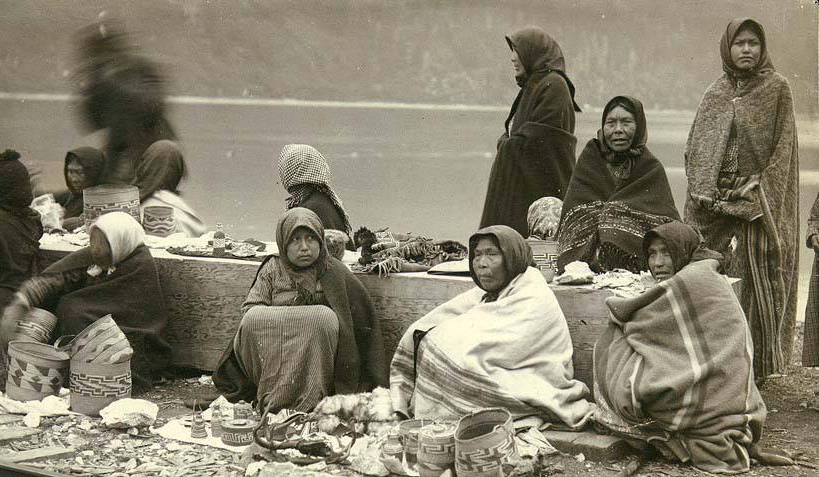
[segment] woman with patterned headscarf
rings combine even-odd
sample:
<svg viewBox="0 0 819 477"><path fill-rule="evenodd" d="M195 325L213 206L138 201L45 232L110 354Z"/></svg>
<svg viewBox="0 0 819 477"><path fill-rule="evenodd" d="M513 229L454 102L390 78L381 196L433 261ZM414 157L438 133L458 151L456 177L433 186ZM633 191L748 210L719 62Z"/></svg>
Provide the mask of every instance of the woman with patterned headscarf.
<svg viewBox="0 0 819 477"><path fill-rule="evenodd" d="M390 367L390 390L394 408L405 417L454 420L480 408L503 407L517 420L516 427L539 426L546 422L575 429L582 427L591 415L592 408L585 398L590 392L584 383L573 379L572 343L567 324L556 298L541 273L533 267L532 251L522 236L508 226L498 225L478 230L469 240L469 269L476 287L439 306L410 326L401 339Z"/></svg>
<svg viewBox="0 0 819 477"><path fill-rule="evenodd" d="M28 278L39 271L39 240L43 232L39 214L29 207L33 199L27 168L19 161L20 154L12 150L7 150L0 155L0 313L11 300L18 287Z"/></svg>
<svg viewBox="0 0 819 477"><path fill-rule="evenodd" d="M557 42L539 28L529 27L505 38L511 50L516 81L520 89L505 123L505 131L497 142L497 151L490 175L480 226L503 224L510 226L523 236L527 235L527 209L532 202L544 196L564 197L575 162L575 112L581 110L574 101L574 86L566 74L563 54Z"/></svg>
<svg viewBox="0 0 819 477"><path fill-rule="evenodd" d="M341 200L331 187L331 173L328 163L321 153L312 146L300 144L290 144L283 147L278 162L278 169L282 185L290 195L286 200L286 208L302 207L312 210L320 219L325 229L339 230L352 237L350 220Z"/></svg>
<svg viewBox="0 0 819 477"><path fill-rule="evenodd" d="M24 283L3 315L0 331L0 344L5 346L17 322L24 318L31 308L44 308L58 317L57 335L75 335L101 317L110 314L126 336L134 353L131 362L133 386L138 390L149 388L156 375L168 363L170 348L163 335L167 320L167 312L155 262L149 250L144 244L144 233L140 224L131 216L123 212L112 212L100 216L89 229L90 245L68 255Z"/></svg>
<svg viewBox="0 0 819 477"><path fill-rule="evenodd" d="M563 205L561 223L558 235L559 248L558 267L562 270L567 264L577 260L587 262L594 271L605 271L621 268L636 272L646 269L640 257L640 248L644 234L656 226L679 218L664 168L646 146L647 126L642 103L633 97L617 96L608 102L603 111L601 128L596 138L590 140L581 154L576 167Z"/></svg>
<svg viewBox="0 0 819 477"><path fill-rule="evenodd" d="M708 247L726 256L726 273L743 279L742 295L740 299L752 332L755 352L754 367L758 378L783 372L791 356L795 321L798 284L799 219L798 214L798 162L797 137L791 89L785 77L775 71L767 49L767 42L762 24L748 18L739 18L731 21L722 35L720 46L724 74L709 87L701 100L686 146L685 165L688 182L684 221L700 228Z"/></svg>
<svg viewBox="0 0 819 477"><path fill-rule="evenodd" d="M381 333L368 293L346 266L328 254L325 244L324 227L316 214L306 208L296 207L284 212L275 231L280 255L268 257L261 265L242 308L243 317L236 335L221 358L214 376L214 384L230 401L256 401L258 406L275 412L284 408L310 412L324 396L368 391L377 386L386 384L387 376Z"/></svg>

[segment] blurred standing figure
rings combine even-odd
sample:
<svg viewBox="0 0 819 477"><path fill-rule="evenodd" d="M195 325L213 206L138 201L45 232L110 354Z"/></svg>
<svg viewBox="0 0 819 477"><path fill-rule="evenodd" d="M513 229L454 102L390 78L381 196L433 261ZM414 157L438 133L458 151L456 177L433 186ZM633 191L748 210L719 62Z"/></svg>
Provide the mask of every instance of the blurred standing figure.
<svg viewBox="0 0 819 477"><path fill-rule="evenodd" d="M165 79L156 64L134 52L134 48L127 43L126 35L114 28L110 22L99 22L82 30L79 35L79 62L78 75L82 114L85 124L93 131L107 128L107 142L104 152L107 159L101 183L132 183L140 159L147 148L153 143L162 139L176 140L176 136L165 115Z"/></svg>
<svg viewBox="0 0 819 477"><path fill-rule="evenodd" d="M802 357L802 367L814 367L819 366L819 194L816 199L811 209L808 221L807 242L807 247L812 249L815 253L813 266L809 284L808 304L805 311L804 334Z"/></svg>
<svg viewBox="0 0 819 477"><path fill-rule="evenodd" d="M529 27L505 38L511 50L516 82L521 87L505 123L505 131L498 141L496 157L492 168L480 226L482 228L492 225L508 225L524 236L528 236L527 213L530 204L541 197L550 196L563 199L574 167L576 139L573 134L575 126L575 111L581 111L574 101L574 86L566 74L563 54L557 42L538 27Z"/></svg>
<svg viewBox="0 0 819 477"><path fill-rule="evenodd" d="M724 74L709 87L702 99L689 135L685 156L685 164L688 181L685 220L701 229L707 247L722 253L726 258L726 273L743 279L741 302L752 332L754 347L754 371L759 378L783 372L791 356L797 296L798 238L798 168L797 139L791 90L785 77L776 72L768 54L763 26L752 19L740 18L731 21L722 36L720 47Z"/></svg>

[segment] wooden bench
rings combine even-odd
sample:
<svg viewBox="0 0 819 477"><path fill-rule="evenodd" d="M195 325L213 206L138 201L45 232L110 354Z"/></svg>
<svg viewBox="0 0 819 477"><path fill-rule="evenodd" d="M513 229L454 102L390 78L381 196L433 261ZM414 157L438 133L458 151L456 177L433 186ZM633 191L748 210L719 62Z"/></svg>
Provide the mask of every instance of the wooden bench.
<svg viewBox="0 0 819 477"><path fill-rule="evenodd" d="M158 268L170 319L166 332L167 338L172 347L172 363L177 366L214 370L220 356L233 337L241 319L240 309L260 263L248 261L177 256L160 249L152 249ZM469 277L438 276L421 273L406 273L380 277L376 275L357 275L372 297L377 317L382 325L387 358L391 359L398 342L408 326L438 305L475 286ZM592 355L594 344L608 323L608 315L604 303L605 298L611 295L610 291L593 289L588 286L552 286L566 318L574 346L574 376L592 387ZM54 262L76 247L43 248L46 265Z"/></svg>

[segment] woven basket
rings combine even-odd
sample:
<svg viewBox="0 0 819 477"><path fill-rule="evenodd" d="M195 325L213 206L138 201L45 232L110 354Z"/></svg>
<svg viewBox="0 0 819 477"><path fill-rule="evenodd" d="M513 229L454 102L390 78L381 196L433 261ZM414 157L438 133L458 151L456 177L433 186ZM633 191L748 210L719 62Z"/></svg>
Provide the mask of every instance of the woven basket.
<svg viewBox="0 0 819 477"><path fill-rule="evenodd" d="M118 327L110 314L96 320L80 332L72 341L70 347L72 359L79 355L79 359L87 359L87 354L97 345L108 338L120 336L125 339L124 335Z"/></svg>
<svg viewBox="0 0 819 477"><path fill-rule="evenodd" d="M100 410L116 400L131 397L132 381L130 367L130 360L114 364L92 363L78 360L73 356L70 363L70 398L71 410L90 416L98 416Z"/></svg>
<svg viewBox="0 0 819 477"><path fill-rule="evenodd" d="M548 241L533 239L526 239L532 251L534 259L538 268L547 280L547 282L551 282L555 275L557 270L558 248L559 244L555 241Z"/></svg>
<svg viewBox="0 0 819 477"><path fill-rule="evenodd" d="M6 384L6 395L11 399L21 401L40 400L49 395L57 394L62 386L63 382L63 373L69 365L69 355L48 344L26 341L11 341L8 348L9 366Z"/></svg>
<svg viewBox="0 0 819 477"><path fill-rule="evenodd" d="M420 477L439 477L444 471L453 467L455 459L455 423L448 424L439 423L425 426L419 430L418 453L417 452L418 470Z"/></svg>
<svg viewBox="0 0 819 477"><path fill-rule="evenodd" d="M432 420L412 419L403 421L399 425L399 432L404 450L404 454L407 464L414 467L417 463L418 441L420 428L433 423Z"/></svg>
<svg viewBox="0 0 819 477"><path fill-rule="evenodd" d="M139 200L139 190L136 186L128 185L115 185L107 184L83 189L84 213L86 230L89 230L91 225L95 222L98 217L106 213L120 211L127 213L133 217L138 223L141 223L140 217Z"/></svg>
<svg viewBox="0 0 819 477"><path fill-rule="evenodd" d="M169 206L149 206L144 208L143 215L143 227L146 233L152 235L162 237L167 237L176 231L176 224L174 216L174 209Z"/></svg>
<svg viewBox="0 0 819 477"><path fill-rule="evenodd" d="M50 342L51 336L57 324L57 317L48 311L40 308L32 308L26 316L21 320L17 322L14 336L12 337L12 341L16 340L23 341L33 341L42 343L46 343Z"/></svg>
<svg viewBox="0 0 819 477"><path fill-rule="evenodd" d="M514 439L514 428L511 415L507 410L500 408L489 408L472 413L460 419L455 434L455 464L456 472L459 477L486 477L499 475L503 463L509 462L517 456Z"/></svg>

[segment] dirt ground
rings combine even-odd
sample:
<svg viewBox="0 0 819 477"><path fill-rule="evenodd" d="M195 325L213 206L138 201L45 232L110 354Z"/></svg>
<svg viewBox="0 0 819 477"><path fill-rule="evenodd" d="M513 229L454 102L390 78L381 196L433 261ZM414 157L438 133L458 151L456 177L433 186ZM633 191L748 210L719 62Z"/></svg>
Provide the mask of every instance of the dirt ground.
<svg viewBox="0 0 819 477"><path fill-rule="evenodd" d="M753 466L748 476L800 477L819 476L819 368L801 368L800 363L802 338L800 329L794 348L794 363L783 376L769 379L759 387L768 408L768 416L761 443L762 447L779 454L791 455L799 465L780 467ZM528 469L527 475L572 477L577 476L667 476L671 477L706 474L689 466L665 461L656 456L636 455L614 462L590 462L581 456L560 455L541 460L533 469ZM212 385L199 383L200 374L194 370L184 370L174 379L138 397L151 400L160 406L160 418L170 418L191 412L184 404L196 398L216 394ZM640 463L636 473L628 474L622 472L628 467L632 468Z"/></svg>

